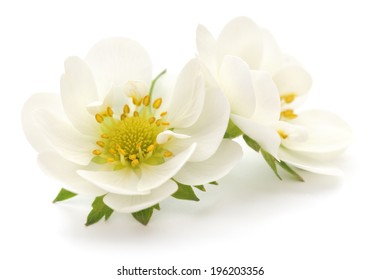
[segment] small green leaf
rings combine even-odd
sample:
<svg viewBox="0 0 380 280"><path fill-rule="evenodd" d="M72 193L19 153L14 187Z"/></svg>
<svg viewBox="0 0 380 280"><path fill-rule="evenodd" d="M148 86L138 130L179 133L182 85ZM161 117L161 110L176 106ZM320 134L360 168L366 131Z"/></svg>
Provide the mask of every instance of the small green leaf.
<svg viewBox="0 0 380 280"><path fill-rule="evenodd" d="M243 135L243 138L249 147L250 147L257 152L259 152L261 148L259 144L257 142L246 135Z"/></svg>
<svg viewBox="0 0 380 280"><path fill-rule="evenodd" d="M155 206L153 206L148 208L132 213L132 216L139 222L144 225L147 225L149 222L152 216Z"/></svg>
<svg viewBox="0 0 380 280"><path fill-rule="evenodd" d="M114 210L107 206L103 201L103 199L105 195L97 197L96 197L92 204L92 209L88 216L87 217L87 221L85 225L88 226L98 222L99 221L100 221L104 216L105 220L108 220Z"/></svg>
<svg viewBox="0 0 380 280"><path fill-rule="evenodd" d="M204 186L202 185L194 185L196 186L192 186L204 192L206 192L206 190Z"/></svg>
<svg viewBox="0 0 380 280"><path fill-rule="evenodd" d="M207 184L215 185L219 185L217 181L212 181L214 182L210 182Z"/></svg>
<svg viewBox="0 0 380 280"><path fill-rule="evenodd" d="M230 118L227 129L225 133L224 138L228 139L232 139L237 137L243 134L243 132L233 123L231 119Z"/></svg>
<svg viewBox="0 0 380 280"><path fill-rule="evenodd" d="M53 201L53 203L66 200L71 198L77 195L78 194L69 191L63 188L62 188L56 197Z"/></svg>
<svg viewBox="0 0 380 280"><path fill-rule="evenodd" d="M304 180L297 172L284 162L282 161L280 161L279 164L282 168L290 174L295 177L295 179L299 181L304 182Z"/></svg>
<svg viewBox="0 0 380 280"><path fill-rule="evenodd" d="M153 209L160 210L160 206L161 205L157 204L151 207L155 208Z"/></svg>
<svg viewBox="0 0 380 280"><path fill-rule="evenodd" d="M267 163L268 164L279 179L282 180L278 172L276 163L278 163L278 161L269 153L262 149L261 148L261 153L263 157Z"/></svg>
<svg viewBox="0 0 380 280"><path fill-rule="evenodd" d="M195 194L193 188L189 185L185 185L178 182L176 182L178 186L178 191L171 195L174 197L174 198L186 200L199 201L199 199Z"/></svg>

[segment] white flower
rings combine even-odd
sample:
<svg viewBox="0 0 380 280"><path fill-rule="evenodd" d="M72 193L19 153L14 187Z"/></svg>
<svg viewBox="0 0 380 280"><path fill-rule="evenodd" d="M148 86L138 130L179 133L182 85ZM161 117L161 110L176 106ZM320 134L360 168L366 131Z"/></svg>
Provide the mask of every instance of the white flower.
<svg viewBox="0 0 380 280"><path fill-rule="evenodd" d="M274 156L278 156L279 159L298 167L315 173L332 174L340 173L339 169L327 163L346 148L351 138L351 132L349 127L344 121L334 114L320 110L313 110L300 113L295 111L304 101L312 83L310 75L292 58L282 53L271 34L258 26L247 17L240 17L231 21L225 26L216 40L205 27L199 26L197 30L197 45L199 56L209 70L212 76L217 77L224 58L232 55L239 58L247 64L246 68L267 72L277 87L277 102L275 102L272 91L268 90L262 94L268 93L267 99L272 100L261 107L267 112L269 106L273 106L272 111L280 110L280 114L277 119L271 122L280 137L277 142L272 138L256 138L253 132L249 133L249 127L253 131L257 131L256 126L245 119L243 124L241 117L231 116L232 120L239 126L245 134L254 139ZM246 98L245 109L250 105L258 107L253 101ZM264 145L268 143L272 143L272 150ZM242 94L242 90L234 92L236 96ZM273 149L281 143L278 152ZM228 73L233 76L237 71Z"/></svg>
<svg viewBox="0 0 380 280"><path fill-rule="evenodd" d="M64 183L66 189L78 194L105 195L104 202L113 209L119 212L134 212L153 206L176 191L178 186L172 179L184 184L198 185L217 180L227 174L241 157L242 153L240 146L234 142L223 139L229 116L228 102L215 91L205 91L203 78L200 74L200 66L197 59L190 61L178 76L173 92L168 92L161 86L155 87L153 94L149 92L152 81L152 68L150 59L145 50L136 42L128 39L115 38L101 41L92 48L84 60L77 57L69 57L65 63L65 71L61 79L61 96L43 93L32 96L25 105L22 113L23 125L27 138L39 154L38 159L41 166L44 170Z"/></svg>

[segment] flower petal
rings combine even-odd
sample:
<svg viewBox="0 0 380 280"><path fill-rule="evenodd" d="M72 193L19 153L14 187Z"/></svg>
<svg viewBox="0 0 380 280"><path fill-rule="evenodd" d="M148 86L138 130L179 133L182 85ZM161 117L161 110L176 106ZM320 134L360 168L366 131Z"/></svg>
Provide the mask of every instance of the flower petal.
<svg viewBox="0 0 380 280"><path fill-rule="evenodd" d="M204 81L202 76L200 76L200 64L198 59L194 59L188 62L181 72L177 80L171 100L167 112L168 112L167 119L170 123L172 127L178 127L182 128L191 126L196 122L203 108L205 89Z"/></svg>
<svg viewBox="0 0 380 280"><path fill-rule="evenodd" d="M145 191L152 190L159 187L162 184L167 181L175 175L183 166L188 160L194 152L196 148L197 144L193 143L190 147L180 153L175 155L164 163L159 165L150 165L142 163L140 166L141 172L141 177L137 187L137 189L141 191Z"/></svg>
<svg viewBox="0 0 380 280"><path fill-rule="evenodd" d="M250 117L254 113L255 103L255 98L251 75L248 65L244 61L237 57L229 56L225 56L222 63L219 74L219 80L220 86L223 92L226 96L230 104L231 108L231 113L237 114L246 117Z"/></svg>
<svg viewBox="0 0 380 280"><path fill-rule="evenodd" d="M295 151L300 151L310 153L319 154L317 153L324 154L333 153L341 151L347 147L351 141L351 130L347 123L339 117L331 112L320 110L310 110L298 114L298 117L293 120L289 121L292 124L300 126L307 130L308 134L308 139L305 141L284 141L283 145L289 149Z"/></svg>
<svg viewBox="0 0 380 280"><path fill-rule="evenodd" d="M256 104L254 114L252 117L253 120L263 123L272 123L278 120L280 116L281 106L279 95L276 85L273 81L271 76L268 72L264 71L255 70L251 70L252 77L254 90L256 99Z"/></svg>
<svg viewBox="0 0 380 280"><path fill-rule="evenodd" d="M338 168L328 163L329 162L319 160L308 156L300 152L292 151L282 147L278 150L278 155L281 160L287 163L304 170L319 174L338 176L342 176L342 171Z"/></svg>
<svg viewBox="0 0 380 280"><path fill-rule="evenodd" d="M184 139L191 137L188 135L176 133L170 130L166 130L157 135L156 140L157 144L164 144L173 139L173 138Z"/></svg>
<svg viewBox="0 0 380 280"><path fill-rule="evenodd" d="M79 170L77 171L78 175L90 182L111 193L122 195L149 194L149 192L145 191L140 191L137 187L139 180L139 178L134 171L130 168L125 168L115 171L99 171Z"/></svg>
<svg viewBox="0 0 380 280"><path fill-rule="evenodd" d="M59 96L55 94L43 93L38 93L30 97L25 103L22 109L22 126L26 137L29 142L37 152L42 152L46 151L51 150L50 142L46 139L45 135L41 133L41 128L37 123L34 115L35 111L41 109L50 110L53 112L64 114L63 110Z"/></svg>
<svg viewBox="0 0 380 280"><path fill-rule="evenodd" d="M229 116L229 105L224 95L220 91L214 90L209 90L206 95L203 111L197 122L191 127L184 129L175 129L174 132L191 136L190 138L184 139L173 139L173 141L167 144L169 149L176 149L176 146L186 147L193 143L197 143L197 149L188 161L203 161L213 155L219 146L222 140L228 124Z"/></svg>
<svg viewBox="0 0 380 280"><path fill-rule="evenodd" d="M128 196L126 195L108 194L103 199L104 203L117 212L127 213L131 213L139 211L150 207L158 203L171 195L176 192L178 188L175 182L169 180L157 188L151 191L151 193L146 195L134 195Z"/></svg>
<svg viewBox="0 0 380 280"><path fill-rule="evenodd" d="M218 59L217 54L217 46L215 38L212 35L207 29L207 28L202 25L198 25L196 32L196 38L197 50L200 58L209 70L211 74L215 77L217 76L217 70L219 66L217 59Z"/></svg>
<svg viewBox="0 0 380 280"><path fill-rule="evenodd" d="M152 74L152 64L149 56L143 47L135 41L124 38L109 38L101 41L94 46L87 55L85 59L93 73L101 100L108 93L112 86L118 86L128 81L141 81L148 85L150 85Z"/></svg>
<svg viewBox="0 0 380 280"><path fill-rule="evenodd" d="M93 157L92 150L96 148L95 141L97 140L80 133L69 124L65 122L55 114L43 109L35 111L35 117L38 124L41 128L41 131L46 139L50 142L52 148L58 152L65 159L80 165L87 165Z"/></svg>
<svg viewBox="0 0 380 280"><path fill-rule="evenodd" d="M242 157L243 153L240 145L233 141L229 140L223 140L217 151L209 158L207 160L199 162L190 162L186 163L183 167L174 177L177 181L184 184L193 185L201 185L218 180L228 174L229 172L236 164Z"/></svg>
<svg viewBox="0 0 380 280"><path fill-rule="evenodd" d="M284 57L275 40L271 33L268 30L261 28L261 32L263 36L263 49L261 61L259 69L261 70L268 71L272 74L282 67L283 63Z"/></svg>
<svg viewBox="0 0 380 280"><path fill-rule="evenodd" d="M98 196L106 193L106 191L99 188L93 184L86 180L80 177L76 172L79 168L83 168L82 167L66 160L58 154L54 152L50 151L39 154L38 161L42 170L51 176L59 180L64 184L64 188L68 190L77 194L90 195Z"/></svg>
<svg viewBox="0 0 380 280"><path fill-rule="evenodd" d="M81 132L85 134L90 135L97 131L97 124L94 120L94 116L89 113L86 109L86 106L91 103L98 100L98 96L96 86L91 72L86 63L78 57L70 57L65 62L65 74L62 75L61 80L61 93L62 103L66 114L76 128Z"/></svg>
<svg viewBox="0 0 380 280"><path fill-rule="evenodd" d="M283 67L279 70L273 75L273 79L278 87L278 90L281 96L293 93L299 96L305 95L309 90L311 88L312 82L311 76L299 65L291 64Z"/></svg>
<svg viewBox="0 0 380 280"><path fill-rule="evenodd" d="M245 118L237 115L231 115L232 121L248 136L258 142L261 147L275 157L277 157L277 153L279 146L281 142L281 139L273 125L265 125L250 119Z"/></svg>
<svg viewBox="0 0 380 280"><path fill-rule="evenodd" d="M238 17L229 22L224 28L221 33L217 40L218 47L221 55L234 55L239 57L243 59L249 65L251 69L257 69L260 65L262 53L263 43L263 36L259 28L253 21L246 17Z"/></svg>

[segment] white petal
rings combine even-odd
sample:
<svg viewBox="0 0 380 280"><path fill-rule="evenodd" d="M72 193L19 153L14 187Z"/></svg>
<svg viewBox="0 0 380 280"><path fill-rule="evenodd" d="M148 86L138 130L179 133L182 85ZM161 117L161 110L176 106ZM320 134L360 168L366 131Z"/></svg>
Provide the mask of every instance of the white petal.
<svg viewBox="0 0 380 280"><path fill-rule="evenodd" d="M137 187L139 180L139 178L131 168L125 168L115 171L99 171L79 170L77 171L78 175L108 192L123 195L147 194L150 192L142 191L138 191Z"/></svg>
<svg viewBox="0 0 380 280"><path fill-rule="evenodd" d="M302 142L298 141L287 141L282 144L291 150L312 153L317 153L326 154L344 150L351 142L351 130L347 123L339 117L331 112L319 110L310 110L298 114L298 117L291 121L289 121L291 124L298 125L307 130L308 134L308 139Z"/></svg>
<svg viewBox="0 0 380 280"><path fill-rule="evenodd" d="M94 79L88 66L84 61L77 57L70 57L65 62L65 74L62 75L61 80L61 93L62 103L66 114L76 128L81 132L90 135L96 132L97 124L94 120L94 116L87 111L86 106L91 103L98 100L98 95Z"/></svg>
<svg viewBox="0 0 380 280"><path fill-rule="evenodd" d="M244 61L237 57L229 56L225 56L222 63L219 74L219 81L221 88L223 92L226 96L230 104L231 109L231 113L237 114L242 116L249 117L253 114L255 106L255 98L254 91L252 83L251 74L248 65Z"/></svg>
<svg viewBox="0 0 380 280"><path fill-rule="evenodd" d="M25 135L27 139L36 151L41 152L51 150L50 142L46 139L45 135L41 133L41 128L37 123L34 114L36 110L43 109L58 113L62 115L64 114L59 95L55 94L43 93L38 93L30 97L25 103L22 110L22 124Z"/></svg>
<svg viewBox="0 0 380 280"><path fill-rule="evenodd" d="M148 85L150 85L152 74L152 67L150 57L142 46L138 43L132 40L125 38L111 38L100 41L92 48L85 59L93 73L101 100L107 94L113 85L117 86L125 83L128 81L141 81Z"/></svg>
<svg viewBox="0 0 380 280"><path fill-rule="evenodd" d="M104 203L117 212L127 213L131 213L139 211L145 209L154 205L158 203L171 195L176 192L178 188L175 182L169 180L163 184L158 188L152 190L150 194L146 195L132 195L128 196L126 195L108 194L103 198Z"/></svg>
<svg viewBox="0 0 380 280"><path fill-rule="evenodd" d="M187 149L176 155L175 155L164 163L159 165L150 165L142 163L140 167L141 169L141 178L137 186L138 190L145 191L152 190L158 187L162 184L167 181L175 175L183 166L188 160L194 152L196 147L196 142L189 147Z"/></svg>
<svg viewBox="0 0 380 280"><path fill-rule="evenodd" d="M225 54L233 55L237 56L241 58L253 69L257 69L260 65L262 53L263 41L263 36L261 32L259 27L252 21L248 18L244 17L238 17L229 22L224 28L221 33L217 40L218 47L221 55L227 55Z"/></svg>
<svg viewBox="0 0 380 280"><path fill-rule="evenodd" d="M43 109L35 111L35 116L37 123L41 128L41 131L50 143L52 148L58 152L65 159L80 165L87 165L93 157L92 150L96 148L96 139L87 136L80 133L69 124L65 122L55 114Z"/></svg>
<svg viewBox="0 0 380 280"><path fill-rule="evenodd" d="M281 139L276 130L274 126L267 125L262 124L250 119L244 118L240 116L235 115L231 115L231 120L248 136L258 142L261 147L275 157L277 157L277 153L279 146L281 142Z"/></svg>
<svg viewBox="0 0 380 280"><path fill-rule="evenodd" d="M272 123L279 120L281 108L281 104L278 91L276 85L273 81L271 76L267 71L251 70L253 84L256 100L256 104L254 114L251 118L256 121L264 123Z"/></svg>
<svg viewBox="0 0 380 280"><path fill-rule="evenodd" d="M290 93L294 93L298 96L304 95L308 92L311 87L312 81L311 77L301 66L292 64L288 66L283 67L279 70L273 75L273 79L277 85L280 95L286 95Z"/></svg>
<svg viewBox="0 0 380 280"><path fill-rule="evenodd" d="M263 70L268 71L272 74L282 67L283 63L283 55L280 50L274 38L270 32L262 28L261 27L261 31L263 36L263 49L261 63L259 69Z"/></svg>
<svg viewBox="0 0 380 280"><path fill-rule="evenodd" d="M68 161L64 159L58 154L54 152L45 152L40 154L39 153L38 161L42 170L51 176L61 181L64 185L63 187L68 190L77 194L90 195L98 196L106 193L106 191L99 188L90 182L85 180L79 176L76 172L79 168L82 168L82 166L77 165Z"/></svg>
<svg viewBox="0 0 380 280"><path fill-rule="evenodd" d="M205 65L213 76L216 77L217 75L217 70L219 66L218 64L217 47L215 38L212 35L203 25L198 25L196 32L196 38L197 50L200 58Z"/></svg>
<svg viewBox="0 0 380 280"><path fill-rule="evenodd" d="M228 124L229 116L229 106L227 101L221 92L215 90L211 90L207 92L203 111L197 122L191 127L184 129L175 129L174 132L192 136L187 139L175 139L172 143L168 143L168 147L171 151L171 145L177 145L185 147L189 146L192 143L197 143L197 148L189 161L202 161L212 156L219 146L222 140Z"/></svg>
<svg viewBox="0 0 380 280"><path fill-rule="evenodd" d="M164 144L173 139L173 138L182 139L186 139L191 137L188 135L176 133L170 130L166 130L157 135L156 140L157 144Z"/></svg>
<svg viewBox="0 0 380 280"><path fill-rule="evenodd" d="M198 162L190 162L186 163L182 169L174 176L175 180L181 183L191 185L201 185L218 180L228 174L233 167L239 162L242 157L243 153L240 145L230 140L223 140L217 151L208 159L204 161Z"/></svg>
<svg viewBox="0 0 380 280"><path fill-rule="evenodd" d="M281 147L278 152L278 155L281 160L292 165L301 169L315 173L327 175L342 176L342 171L336 167L328 163L328 162L309 157L299 152L287 150L286 148Z"/></svg>
<svg viewBox="0 0 380 280"><path fill-rule="evenodd" d="M191 126L196 122L203 108L205 89L204 81L202 76L200 76L200 65L198 59L193 59L185 66L178 77L170 103L170 104L167 110L168 112L167 119L170 123L172 127L178 127L182 128Z"/></svg>

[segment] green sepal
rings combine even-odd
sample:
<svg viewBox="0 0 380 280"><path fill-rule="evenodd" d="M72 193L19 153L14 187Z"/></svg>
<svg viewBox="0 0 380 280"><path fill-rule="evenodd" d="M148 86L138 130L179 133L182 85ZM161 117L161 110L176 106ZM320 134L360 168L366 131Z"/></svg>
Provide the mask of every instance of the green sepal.
<svg viewBox="0 0 380 280"><path fill-rule="evenodd" d="M293 169L286 163L282 161L281 160L278 164L287 172L292 175L295 179L299 181L304 182L304 179Z"/></svg>
<svg viewBox="0 0 380 280"><path fill-rule="evenodd" d="M202 185L194 185L193 187L198 189L204 192L206 192L206 190L204 186Z"/></svg>
<svg viewBox="0 0 380 280"><path fill-rule="evenodd" d="M97 197L96 197L92 204L92 209L88 215L87 217L87 221L85 225L88 226L98 222L99 221L104 217L106 221L107 221L112 214L114 210L107 206L103 201L103 199L105 195Z"/></svg>
<svg viewBox="0 0 380 280"><path fill-rule="evenodd" d="M225 133L224 138L228 139L232 139L237 137L243 134L243 132L233 123L231 119L230 118L227 129Z"/></svg>
<svg viewBox="0 0 380 280"><path fill-rule="evenodd" d="M249 147L250 147L257 152L259 152L261 147L260 146L257 142L246 135L243 135L243 138Z"/></svg>
<svg viewBox="0 0 380 280"><path fill-rule="evenodd" d="M157 210L161 210L160 207L160 206L161 205L157 204L153 206L152 207Z"/></svg>
<svg viewBox="0 0 380 280"><path fill-rule="evenodd" d="M215 185L219 185L217 181L211 181L213 182L209 182L208 184Z"/></svg>
<svg viewBox="0 0 380 280"><path fill-rule="evenodd" d="M149 222L152 216L154 209L158 209L156 207L156 205L133 213L131 213L134 218L139 222L144 225L147 225Z"/></svg>
<svg viewBox="0 0 380 280"><path fill-rule="evenodd" d="M260 150L263 157L272 170L279 179L282 180L282 179L278 172L276 163L278 162L271 154L267 152L263 149Z"/></svg>
<svg viewBox="0 0 380 280"><path fill-rule="evenodd" d="M199 201L199 199L196 195L192 187L189 185L182 184L178 182L175 183L178 185L178 189L173 195L172 193L172 197L179 199L186 200Z"/></svg>
<svg viewBox="0 0 380 280"><path fill-rule="evenodd" d="M62 187L60 191L54 200L53 199L53 203L66 200L76 196L78 194L69 191L63 188Z"/></svg>

